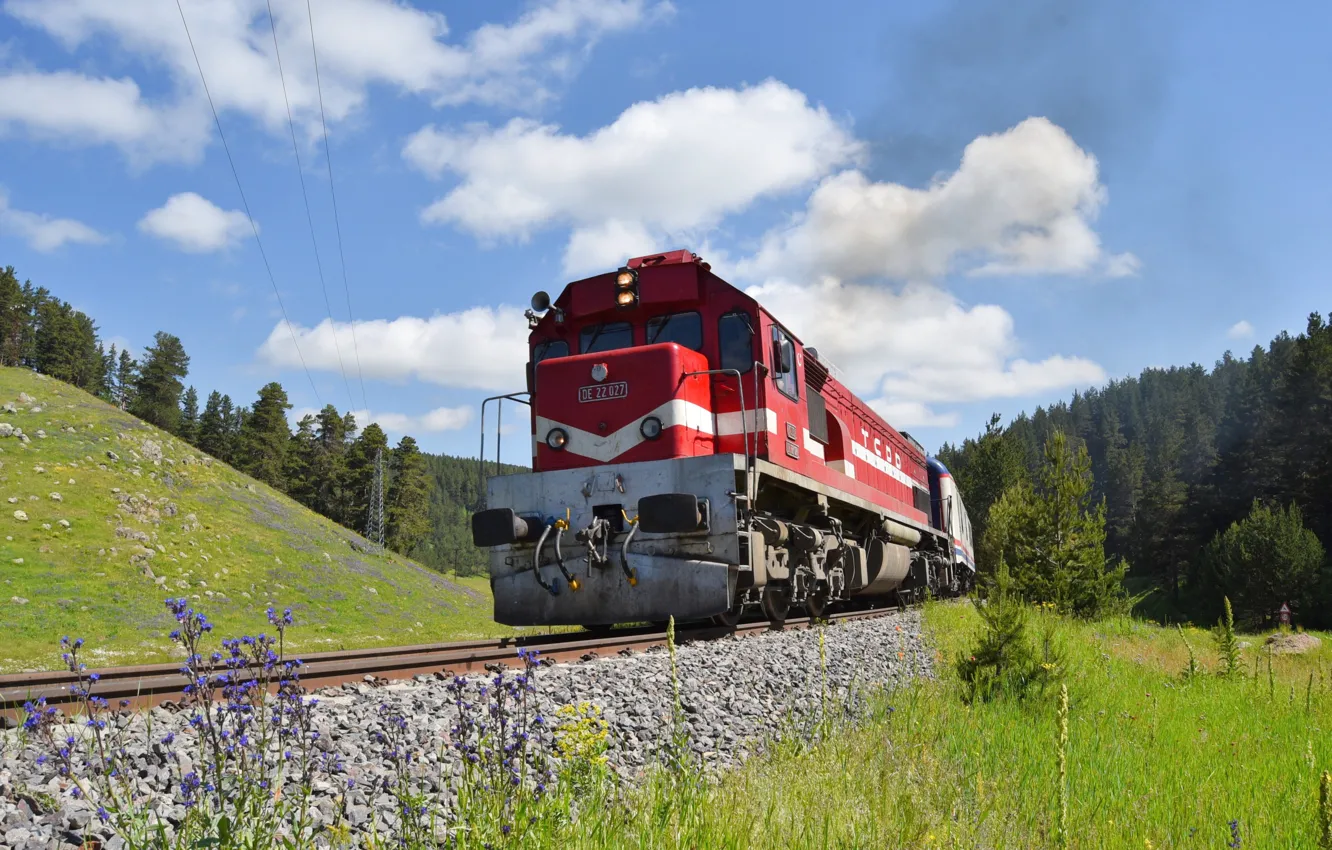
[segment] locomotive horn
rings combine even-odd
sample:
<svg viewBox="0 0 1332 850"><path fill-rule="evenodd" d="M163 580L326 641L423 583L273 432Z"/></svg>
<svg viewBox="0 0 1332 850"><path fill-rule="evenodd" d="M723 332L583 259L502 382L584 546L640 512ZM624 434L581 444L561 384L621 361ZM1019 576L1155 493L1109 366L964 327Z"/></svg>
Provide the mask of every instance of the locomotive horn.
<svg viewBox="0 0 1332 850"><path fill-rule="evenodd" d="M532 296L531 303L532 309L537 312L544 312L549 308L551 303L549 294L544 291L539 291Z"/></svg>

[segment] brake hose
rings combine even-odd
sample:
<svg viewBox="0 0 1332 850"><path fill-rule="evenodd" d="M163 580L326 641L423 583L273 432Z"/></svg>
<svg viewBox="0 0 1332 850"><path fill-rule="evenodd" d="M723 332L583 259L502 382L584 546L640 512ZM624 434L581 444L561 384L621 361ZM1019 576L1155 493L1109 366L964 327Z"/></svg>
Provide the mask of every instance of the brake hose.
<svg viewBox="0 0 1332 850"><path fill-rule="evenodd" d="M636 586L637 582L636 570L630 567L628 561L628 547L636 532L638 527L638 517L629 520L630 525L630 529L623 542L621 548L621 565L628 582L631 587Z"/></svg>
<svg viewBox="0 0 1332 850"><path fill-rule="evenodd" d="M563 532L568 528L568 523L563 520L557 520L555 524L556 534L554 545L557 566L569 584L571 591L579 591L580 585L576 578L570 573L565 565L564 560L562 555L561 544Z"/></svg>
<svg viewBox="0 0 1332 850"><path fill-rule="evenodd" d="M543 530L535 550L533 568L534 574L539 585L553 596L558 595L558 588L553 584L547 584L543 579L540 572L541 560L541 554L552 527L551 525L546 525Z"/></svg>

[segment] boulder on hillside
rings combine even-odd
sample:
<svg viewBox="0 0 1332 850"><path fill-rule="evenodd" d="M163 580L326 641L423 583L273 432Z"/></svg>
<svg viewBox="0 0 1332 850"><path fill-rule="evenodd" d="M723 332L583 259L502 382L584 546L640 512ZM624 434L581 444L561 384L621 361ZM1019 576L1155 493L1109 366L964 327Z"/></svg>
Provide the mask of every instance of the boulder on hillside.
<svg viewBox="0 0 1332 850"><path fill-rule="evenodd" d="M13 514L14 520L22 522L27 522L29 518L26 512L22 510L15 510Z"/></svg>
<svg viewBox="0 0 1332 850"><path fill-rule="evenodd" d="M1303 654L1317 649L1322 644L1318 637L1305 633L1276 633L1271 635L1266 639L1265 643L1270 646L1273 654Z"/></svg>
<svg viewBox="0 0 1332 850"><path fill-rule="evenodd" d="M143 439L140 446L143 453L144 458L156 465L160 464L163 458L163 450L161 444L153 440L147 439Z"/></svg>

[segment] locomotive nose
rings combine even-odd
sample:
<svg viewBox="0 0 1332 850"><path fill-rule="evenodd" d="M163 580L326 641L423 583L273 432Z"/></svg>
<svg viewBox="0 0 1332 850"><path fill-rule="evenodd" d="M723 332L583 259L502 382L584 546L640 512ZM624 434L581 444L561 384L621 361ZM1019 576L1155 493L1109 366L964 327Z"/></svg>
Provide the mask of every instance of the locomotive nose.
<svg viewBox="0 0 1332 850"><path fill-rule="evenodd" d="M535 411L535 467L540 470L565 469L609 463L687 457L713 453L715 446L709 385L703 376L691 374L708 369L704 355L674 343L652 345L544 360L537 365Z"/></svg>

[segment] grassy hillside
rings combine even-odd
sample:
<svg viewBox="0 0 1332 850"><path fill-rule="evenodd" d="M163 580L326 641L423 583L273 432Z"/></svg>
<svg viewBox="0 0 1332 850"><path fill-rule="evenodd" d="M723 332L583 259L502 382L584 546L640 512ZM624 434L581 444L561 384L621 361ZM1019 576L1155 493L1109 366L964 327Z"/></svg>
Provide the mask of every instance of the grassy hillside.
<svg viewBox="0 0 1332 850"><path fill-rule="evenodd" d="M89 664L119 664L171 658L170 621L162 602L168 596L187 596L214 619L223 635L261 631L267 605L293 607L299 625L291 635L299 651L459 639L511 632L492 622L489 590L485 579L451 580L394 554L376 554L364 539L176 439L67 384L22 369L0 368L0 434L14 427L22 431L0 439L0 672L49 668L60 663L54 648L61 635L81 635L102 651L89 657Z"/></svg>

